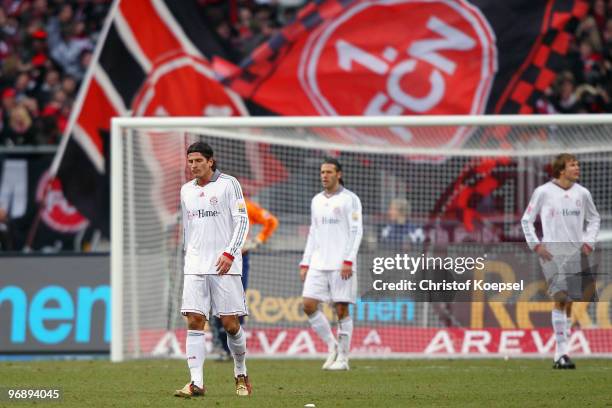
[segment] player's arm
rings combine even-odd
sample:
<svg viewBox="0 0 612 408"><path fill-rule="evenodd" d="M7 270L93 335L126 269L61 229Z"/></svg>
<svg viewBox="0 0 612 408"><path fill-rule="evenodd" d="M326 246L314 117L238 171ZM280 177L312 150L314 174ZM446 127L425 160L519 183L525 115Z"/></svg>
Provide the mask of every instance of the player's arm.
<svg viewBox="0 0 612 408"><path fill-rule="evenodd" d="M254 223L261 225L263 227L255 239L257 244L261 244L267 241L274 233L278 226L278 219L269 212L255 203L247 200L247 210L250 220Z"/></svg>
<svg viewBox="0 0 612 408"><path fill-rule="evenodd" d="M312 255L315 245L315 235L316 225L314 215L314 199L311 205L311 222L308 236L307 241L302 260L300 263L300 277L302 281L304 281L309 267Z"/></svg>
<svg viewBox="0 0 612 408"><path fill-rule="evenodd" d="M249 228L249 224L245 201L240 184L234 179L230 179L230 185L226 191L227 201L231 212L233 223L233 231L232 238L217 262L217 271L221 274L227 273L231 266L236 255L240 253L243 245L245 243Z"/></svg>
<svg viewBox="0 0 612 408"><path fill-rule="evenodd" d="M357 254L363 234L362 215L362 207L359 199L355 194L346 211L348 230L349 235L346 246L343 252L343 264L341 270L341 275L343 279L349 279L352 275L352 267L356 260Z"/></svg>
<svg viewBox="0 0 612 408"><path fill-rule="evenodd" d="M586 231L584 235L584 242L582 252L588 255L593 251L597 237L600 227L600 222L601 218L596 208L591 195L588 191L585 200L585 219L587 224Z"/></svg>
<svg viewBox="0 0 612 408"><path fill-rule="evenodd" d="M521 224L525 237L526 241L530 248L534 250L540 257L546 260L551 260L552 256L542 244L537 236L534 223L542 207L543 196L541 188L537 188L534 192L528 206L523 215L521 220Z"/></svg>
<svg viewBox="0 0 612 408"><path fill-rule="evenodd" d="M181 189L180 194L180 200L182 216L183 234L183 247L185 251L187 250L188 232L188 216L183 196L183 189Z"/></svg>

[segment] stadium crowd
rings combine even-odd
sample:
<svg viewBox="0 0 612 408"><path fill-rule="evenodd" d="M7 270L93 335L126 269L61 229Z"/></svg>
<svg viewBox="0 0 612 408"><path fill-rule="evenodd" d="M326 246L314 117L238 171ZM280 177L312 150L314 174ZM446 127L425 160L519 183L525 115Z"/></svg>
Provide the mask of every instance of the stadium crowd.
<svg viewBox="0 0 612 408"><path fill-rule="evenodd" d="M0 145L12 146L19 145L56 144L65 128L80 83L91 60L94 46L112 0L0 0L0 93L1 101L0 114Z"/></svg>
<svg viewBox="0 0 612 408"><path fill-rule="evenodd" d="M93 49L112 0L0 0L0 146L56 144L65 128L80 84L92 57ZM612 0L593 0L588 14L576 28L566 68L534 107L537 113L593 113L612 112ZM249 54L259 45L271 37L286 23L292 19L304 0L198 0L203 16L210 24L228 59L236 63Z"/></svg>
<svg viewBox="0 0 612 408"><path fill-rule="evenodd" d="M572 42L572 49L566 62L566 69L558 75L552 87L548 89L545 95L536 102L536 112L545 114L556 113L599 113L612 112L612 0L592 0L588 14L577 26Z"/></svg>

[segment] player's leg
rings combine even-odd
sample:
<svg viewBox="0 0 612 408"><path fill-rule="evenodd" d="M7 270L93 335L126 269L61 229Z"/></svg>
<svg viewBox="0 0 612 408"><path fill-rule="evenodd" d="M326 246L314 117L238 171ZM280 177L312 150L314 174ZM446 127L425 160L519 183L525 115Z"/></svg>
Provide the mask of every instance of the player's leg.
<svg viewBox="0 0 612 408"><path fill-rule="evenodd" d="M251 394L252 390L248 377L246 362L247 345L246 344L246 335L240 324L239 317L248 315L245 296L241 281L240 276L236 275L227 275L219 276L211 275L212 308L213 314L219 317L227 335L227 344L234 361L234 376L236 384L236 393L240 396L247 396Z"/></svg>
<svg viewBox="0 0 612 408"><path fill-rule="evenodd" d="M246 345L246 335L242 327L241 327L238 315L223 315L220 317L227 334L227 343L234 360L234 375L236 386L236 393L240 396L249 396L252 392L252 388L249 381L246 364L246 354L247 350Z"/></svg>
<svg viewBox="0 0 612 408"><path fill-rule="evenodd" d="M350 279L342 279L339 271L333 273L331 281L331 288L332 298L338 318L338 330L337 334L338 342L338 355L336 361L330 366L330 370L349 370L349 355L353 329L353 323L352 318L349 313L349 304L355 303L357 292L357 280L354 274Z"/></svg>
<svg viewBox="0 0 612 408"><path fill-rule="evenodd" d="M557 330L561 328L561 324L554 328L557 342L560 343L555 356L555 363L553 368L568 369L574 369L575 365L570 358L570 348L571 320L572 304L574 299L581 299L582 295L582 281L581 277L582 263L582 258L580 252L570 250L574 248L566 248L566 254L562 257L563 261L559 267L559 274L555 286L558 291L554 296L555 304L559 320L564 320L563 335L557 338Z"/></svg>
<svg viewBox="0 0 612 408"><path fill-rule="evenodd" d="M572 309L573 301L569 300L567 303L565 310L567 320L566 321L566 336L568 340L568 342L571 334L572 318Z"/></svg>
<svg viewBox="0 0 612 408"><path fill-rule="evenodd" d="M567 296L567 292L561 291L556 293L554 298L555 300L552 312L552 323L555 337L556 345L553 368L558 369L575 369L575 364L569 359L569 337L568 318L567 311L571 311L571 301Z"/></svg>
<svg viewBox="0 0 612 408"><path fill-rule="evenodd" d="M187 320L186 352L187 358L187 362L191 377L191 381L181 389L175 391L175 396L184 397L188 398L193 397L203 396L205 392L203 371L205 356L204 329L210 307L210 297L205 279L202 275L185 275L181 311Z"/></svg>
<svg viewBox="0 0 612 408"><path fill-rule="evenodd" d="M303 309L308 318L310 325L315 332L328 347L328 355L322 367L324 369L328 369L335 360L337 356L337 342L332 332L329 320L319 309L319 302L328 300L330 295L328 276L331 272L324 272L313 269L309 269L304 283L303 294Z"/></svg>
<svg viewBox="0 0 612 408"><path fill-rule="evenodd" d="M209 324L212 336L213 344L213 349L212 354L217 356L218 361L225 361L231 359L231 354L227 345L227 335L220 319L212 315Z"/></svg>
<svg viewBox="0 0 612 408"><path fill-rule="evenodd" d="M551 321L553 329L556 346L553 361L554 361L553 368L558 369L573 368L572 363L567 355L568 342L567 337L567 325L566 306L569 300L568 291L564 268L566 257L559 255L555 255L552 260L548 261L540 260L543 273L546 279L548 292L554 302L553 309L551 313Z"/></svg>

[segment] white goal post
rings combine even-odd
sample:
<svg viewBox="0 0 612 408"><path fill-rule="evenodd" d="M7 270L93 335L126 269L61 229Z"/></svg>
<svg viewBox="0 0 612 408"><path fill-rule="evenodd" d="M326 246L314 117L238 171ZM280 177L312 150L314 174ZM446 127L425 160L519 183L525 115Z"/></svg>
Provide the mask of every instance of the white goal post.
<svg viewBox="0 0 612 408"><path fill-rule="evenodd" d="M178 192L189 177L186 171L186 147L196 139L210 142L221 170L238 178L246 194L280 218L279 229L266 244L252 254L248 300L251 313L246 322L251 356L313 358L324 352L323 345L310 331L299 306L301 285L297 276L297 264L306 239L309 201L319 191L318 168L322 158L330 154L342 162L348 188L360 195L364 209L363 257L382 250L391 205L401 203L408 221L428 243L489 242L520 241L519 217L535 187L547 180L546 166L557 153L568 152L579 156L585 185L591 191L602 218L602 273L608 274L612 232L612 115L493 115L475 116L353 117L165 117L113 118L111 129L111 213L112 361L182 355L185 326L179 313L182 278L182 239ZM370 300L364 295L351 310L355 317L354 354L359 357L480 357L504 355L501 346L511 331L523 333L512 340L520 355L535 357L551 354L550 330L542 311L548 306L534 307L525 325L518 307L504 305L509 320L469 303L419 302L409 298ZM579 355L612 356L611 285L604 275L599 302L584 307L576 313L572 344ZM469 202L460 203L460 193L476 188ZM475 187L484 179L494 185L484 192ZM467 213L478 220L480 226L474 227ZM323 311L331 317L331 309L326 306Z"/></svg>

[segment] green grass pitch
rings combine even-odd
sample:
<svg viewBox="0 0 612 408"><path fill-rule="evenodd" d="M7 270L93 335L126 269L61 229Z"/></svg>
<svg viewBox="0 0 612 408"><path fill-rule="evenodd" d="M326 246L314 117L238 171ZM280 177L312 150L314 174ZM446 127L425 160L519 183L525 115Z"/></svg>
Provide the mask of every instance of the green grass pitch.
<svg viewBox="0 0 612 408"><path fill-rule="evenodd" d="M34 388L39 387L62 387L64 399L60 402L39 402L35 404L0 401L0 406L7 407L43 406L74 407L272 407L302 407L310 402L318 408L331 407L359 407L376 408L431 406L439 407L472 406L597 407L612 406L612 360L577 360L578 369L573 371L552 370L550 360L353 360L350 372L325 372L320 369L322 361L274 360L248 360L249 373L254 387L254 394L248 398L240 398L234 395L232 363L207 361L205 367L205 381L209 393L202 399L183 400L172 396L174 390L183 386L189 378L185 362L174 360L149 360L114 364L105 360L76 361L0 362L0 387Z"/></svg>

